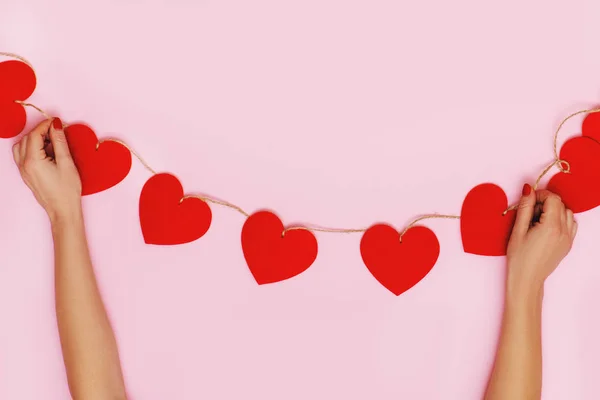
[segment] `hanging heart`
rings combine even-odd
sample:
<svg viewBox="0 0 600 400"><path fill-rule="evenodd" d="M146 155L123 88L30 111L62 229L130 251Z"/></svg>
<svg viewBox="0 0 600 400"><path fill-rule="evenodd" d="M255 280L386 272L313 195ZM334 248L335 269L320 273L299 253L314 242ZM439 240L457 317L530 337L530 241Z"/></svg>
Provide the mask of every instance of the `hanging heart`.
<svg viewBox="0 0 600 400"><path fill-rule="evenodd" d="M106 190L120 183L128 174L131 168L132 160L130 151L120 143L113 141L109 141L99 142L97 137L93 130L87 126L82 124L74 124L65 128L65 132L71 153L78 170L82 183L82 195L89 195Z"/></svg>
<svg viewBox="0 0 600 400"><path fill-rule="evenodd" d="M23 101L29 98L34 92L36 85L36 77L34 71L30 66L23 62L15 60L0 62L0 138L11 138L17 136L25 127L27 118L25 108L21 105L14 101Z"/></svg>
<svg viewBox="0 0 600 400"><path fill-rule="evenodd" d="M195 197L184 198L184 191L178 179L171 174L161 173L153 176L147 181L142 190L140 197L139 210L141 227L145 243L157 245L177 245L192 242L202 237L209 229L212 218L211 209L205 201Z"/></svg>
<svg viewBox="0 0 600 400"><path fill-rule="evenodd" d="M373 276L385 287L393 293L398 296L410 289L423 279L431 270L438 259L440 248L438 240L434 232L425 227L419 226L413 227L407 230L400 241L400 233L390 226L383 224L378 224L368 229L361 239L360 250L363 261Z"/></svg>
<svg viewBox="0 0 600 400"><path fill-rule="evenodd" d="M243 226L241 238L243 253L250 271L259 285L282 281L293 277L307 270L316 259L318 248L317 241L312 232L305 230L290 230L284 233L284 227L280 219L273 213L266 211L261 211L249 216Z"/></svg>
<svg viewBox="0 0 600 400"><path fill-rule="evenodd" d="M495 256L506 255L506 250L517 212L513 210L504 213L508 206L507 198L503 190L497 185L486 183L474 187L467 195L463 203L461 214L461 232L463 247L465 252L478 255Z"/></svg>
<svg viewBox="0 0 600 400"><path fill-rule="evenodd" d="M560 172L554 175L550 180L547 186L548 190L560 196L567 208L571 209L575 213L580 213L594 208L600 205L600 144L590 137L586 136L580 136L568 140L562 147L559 155L560 159L568 162L570 167L569 173Z"/></svg>

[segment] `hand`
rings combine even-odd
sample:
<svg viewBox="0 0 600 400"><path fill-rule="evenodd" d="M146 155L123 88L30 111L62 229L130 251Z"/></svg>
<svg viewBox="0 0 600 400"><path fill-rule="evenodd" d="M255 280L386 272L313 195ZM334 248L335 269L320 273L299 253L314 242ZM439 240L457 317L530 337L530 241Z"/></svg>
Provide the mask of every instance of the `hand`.
<svg viewBox="0 0 600 400"><path fill-rule="evenodd" d="M507 283L520 287L542 289L544 281L557 267L562 260L570 252L577 230L577 224L574 219L573 212L565 207L560 197L546 190L534 192L527 183L523 189L523 195L517 213L516 221L512 232L507 251L508 269Z"/></svg>
<svg viewBox="0 0 600 400"><path fill-rule="evenodd" d="M31 189L36 199L48 214L52 222L78 214L81 208L81 192L82 188L80 178L69 149L60 119L56 118L42 122L13 146L13 155L22 177L27 186Z"/></svg>

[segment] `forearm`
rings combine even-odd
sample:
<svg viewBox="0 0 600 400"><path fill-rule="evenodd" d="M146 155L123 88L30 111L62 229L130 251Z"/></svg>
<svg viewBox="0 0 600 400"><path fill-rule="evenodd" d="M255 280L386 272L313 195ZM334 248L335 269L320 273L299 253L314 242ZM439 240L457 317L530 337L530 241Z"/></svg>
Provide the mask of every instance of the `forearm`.
<svg viewBox="0 0 600 400"><path fill-rule="evenodd" d="M96 282L87 244L82 213L78 210L70 217L52 221L55 250L55 276L56 310L58 326L70 390L74 399L125 399L125 391L116 342Z"/></svg>
<svg viewBox="0 0 600 400"><path fill-rule="evenodd" d="M508 283L502 325L502 329L494 368L490 380L485 400L503 400L507 399L516 400L538 400L541 396L542 371L541 322L543 291L543 285L525 288Z"/></svg>

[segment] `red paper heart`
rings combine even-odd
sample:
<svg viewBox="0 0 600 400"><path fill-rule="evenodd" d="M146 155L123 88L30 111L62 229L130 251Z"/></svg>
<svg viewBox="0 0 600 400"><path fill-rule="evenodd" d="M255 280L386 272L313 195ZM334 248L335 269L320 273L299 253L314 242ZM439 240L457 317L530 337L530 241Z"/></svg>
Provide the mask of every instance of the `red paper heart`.
<svg viewBox="0 0 600 400"><path fill-rule="evenodd" d="M412 288L428 274L438 259L440 248L436 235L428 228L419 226L408 229L400 242L400 234L393 227L383 224L378 224L368 229L362 237L360 248L363 261L373 276L385 287L397 296Z"/></svg>
<svg viewBox="0 0 600 400"><path fill-rule="evenodd" d="M202 237L209 229L212 218L211 209L205 201L194 197L184 198L184 192L182 186L177 178L171 174L161 173L150 178L143 187L140 197L139 210L141 227L145 243L159 245L174 245L192 242Z"/></svg>
<svg viewBox="0 0 600 400"><path fill-rule="evenodd" d="M15 103L15 100L23 101L30 97L34 91L36 86L36 77L34 72L31 67L21 61L11 60L0 63L0 138L11 138L17 136L24 128L26 124L26 113L24 107L20 104Z"/></svg>
<svg viewBox="0 0 600 400"><path fill-rule="evenodd" d="M554 175L550 180L547 187L548 190L559 195L567 207L575 213L583 212L594 208L600 205L600 144L590 137L584 136L580 136L568 140L562 147L559 155L560 159L568 162L570 166L570 173L566 173L560 172Z"/></svg>
<svg viewBox="0 0 600 400"><path fill-rule="evenodd" d="M259 285L282 281L293 277L307 270L316 259L318 248L316 237L308 230L290 230L283 235L284 227L280 219L272 213L267 211L260 211L248 217L243 227L241 240L244 255L249 268L255 279Z"/></svg>
<svg viewBox="0 0 600 400"><path fill-rule="evenodd" d="M600 112L594 112L596 113L591 113L587 115L583 121L582 126L582 135L592 138L600 143Z"/></svg>
<svg viewBox="0 0 600 400"><path fill-rule="evenodd" d="M65 132L71 153L80 175L82 186L82 195L88 195L100 192L110 188L121 182L128 174L131 168L132 162L131 154L129 150L118 142L110 141L99 143L98 138L91 128L85 125L79 124L74 124L65 128Z"/></svg>
<svg viewBox="0 0 600 400"><path fill-rule="evenodd" d="M497 185L486 183L474 187L467 195L463 203L461 215L461 232L463 247L465 252L478 255L497 256L506 255L506 250L516 215L516 211L512 210L503 215L508 206L507 198L503 190Z"/></svg>

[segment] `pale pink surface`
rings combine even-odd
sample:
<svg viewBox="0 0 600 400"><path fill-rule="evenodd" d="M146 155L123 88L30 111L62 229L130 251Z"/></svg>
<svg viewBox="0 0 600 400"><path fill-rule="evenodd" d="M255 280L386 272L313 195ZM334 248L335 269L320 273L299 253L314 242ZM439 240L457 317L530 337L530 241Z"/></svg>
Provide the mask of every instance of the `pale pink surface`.
<svg viewBox="0 0 600 400"><path fill-rule="evenodd" d="M248 210L273 208L286 223L303 222L339 227L363 227L382 220L401 228L416 215L430 212L459 213L464 194L476 184L489 181L502 185L513 202L525 181L531 182L552 157L551 136L562 116L600 101L599 3L595 1L509 0L495 3L472 0L395 1L391 0L215 1L34 1L0 0L0 50L24 54L36 67L39 84L32 101L67 121L87 121L100 135L115 136L135 147L156 170L175 173L189 192L202 192L232 201ZM205 237L189 245L156 248L143 243L138 222L138 195L149 174L136 161L129 177L115 189L84 199L88 231L97 275L118 339L131 399L480 399L493 359L501 315L504 260L463 254L457 220L427 221L441 242L440 259L430 275L409 292L397 298L379 285L363 265L359 251L360 235L317 234L320 252L316 262L306 273L283 283L258 287L245 265L240 244L241 214L213 206L213 225ZM21 181L11 157L11 139L0 142L0 399L66 399L68 395L54 317L51 240L45 216ZM597 267L600 209L579 215L580 233L570 256L548 282L544 310L544 399L599 399L600 272ZM567 126L561 140L579 132L580 119ZM39 121L39 114L30 112L30 123Z"/></svg>

